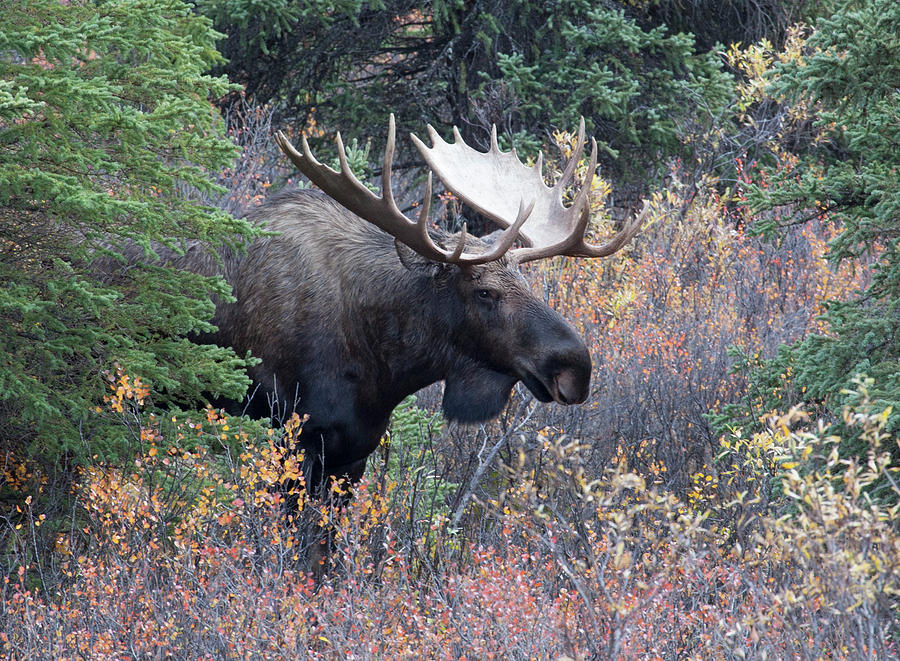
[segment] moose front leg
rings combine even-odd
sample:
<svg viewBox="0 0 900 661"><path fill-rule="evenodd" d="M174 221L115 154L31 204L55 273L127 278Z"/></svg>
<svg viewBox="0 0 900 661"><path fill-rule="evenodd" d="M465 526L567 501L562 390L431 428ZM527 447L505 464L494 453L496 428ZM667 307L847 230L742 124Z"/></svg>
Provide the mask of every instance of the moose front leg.
<svg viewBox="0 0 900 661"><path fill-rule="evenodd" d="M312 428L303 430L304 443L303 478L305 492L302 499L304 504L302 509L298 508L298 495L287 506L296 518L307 550L307 568L318 585L335 566L333 559L337 532L336 522L340 520L342 512L349 504L353 496L353 488L362 479L366 466L366 456L345 463L335 464L329 461L327 450L330 442L335 443L319 430Z"/></svg>

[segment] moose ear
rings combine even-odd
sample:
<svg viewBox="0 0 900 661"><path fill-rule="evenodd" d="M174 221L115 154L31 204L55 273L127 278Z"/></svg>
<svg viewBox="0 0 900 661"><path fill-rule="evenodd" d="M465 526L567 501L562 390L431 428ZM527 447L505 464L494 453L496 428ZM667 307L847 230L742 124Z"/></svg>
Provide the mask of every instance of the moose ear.
<svg viewBox="0 0 900 661"><path fill-rule="evenodd" d="M480 237L482 241L492 246L497 240L501 238L504 232L503 230L498 229L491 233Z"/></svg>
<svg viewBox="0 0 900 661"><path fill-rule="evenodd" d="M426 275L433 276L437 274L441 268L440 264L421 255L408 246L395 238L394 243L395 249L401 262L406 269L412 272L418 272Z"/></svg>

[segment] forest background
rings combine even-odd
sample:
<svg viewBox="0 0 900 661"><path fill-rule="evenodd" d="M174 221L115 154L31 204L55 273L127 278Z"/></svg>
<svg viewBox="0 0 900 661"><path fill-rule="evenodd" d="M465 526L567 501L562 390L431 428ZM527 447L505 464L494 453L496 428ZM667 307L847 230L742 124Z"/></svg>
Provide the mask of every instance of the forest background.
<svg viewBox="0 0 900 661"><path fill-rule="evenodd" d="M900 4L892 0L697 0L342 2L271 0L14 0L0 3L0 646L9 658L885 659L898 657L900 394ZM299 183L270 141L277 128L332 155L332 134L343 131L350 161L361 176L375 177L390 111L404 135L432 123L444 137L456 125L469 143L486 149L492 123L524 159L548 154L547 178L560 175L580 116L602 149L592 196L597 237L610 231L646 197L651 217L628 249L607 260L550 259L526 270L535 290L577 327L591 346L595 366L591 398L581 407L540 406L518 390L500 420L477 428L449 425L434 414L435 388L403 403L351 504L338 511L307 501L293 520L282 516L283 485L298 475L289 448L303 429L295 419L278 429L203 406L208 393L243 397L247 356L190 342L191 333L209 328L213 295L228 296L224 282L155 266L152 245L240 245L257 235L240 217L270 190ZM319 524L338 531L327 578L311 580L306 554ZM109 283L91 265L136 242L148 256ZM396 184L415 200L424 173L415 152L402 144ZM479 220L442 193L439 220L450 227Z"/></svg>

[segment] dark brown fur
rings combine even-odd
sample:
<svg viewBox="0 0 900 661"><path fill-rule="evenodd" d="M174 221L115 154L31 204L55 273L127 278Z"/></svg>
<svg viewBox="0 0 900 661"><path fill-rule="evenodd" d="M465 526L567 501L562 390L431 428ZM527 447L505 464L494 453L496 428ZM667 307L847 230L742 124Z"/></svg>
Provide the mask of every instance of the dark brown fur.
<svg viewBox="0 0 900 661"><path fill-rule="evenodd" d="M486 421L502 412L514 384L520 379L541 401L580 402L588 395L591 356L571 326L530 292L516 265L506 258L483 265L462 267L428 261L323 195L309 190L277 194L251 214L251 220L279 234L257 239L244 256L224 255L225 277L232 286L238 302L218 305L214 320L220 331L201 340L251 352L262 361L249 372L258 388L255 414L268 414L271 395L310 416L302 435L309 462L309 479L320 482L324 474L358 479L386 428L391 411L406 396L436 381L445 380L444 411L449 418L466 422ZM181 265L210 274L216 267L213 259L190 250ZM485 248L489 243L469 237L467 250ZM438 240L452 245L457 237L443 234Z"/></svg>

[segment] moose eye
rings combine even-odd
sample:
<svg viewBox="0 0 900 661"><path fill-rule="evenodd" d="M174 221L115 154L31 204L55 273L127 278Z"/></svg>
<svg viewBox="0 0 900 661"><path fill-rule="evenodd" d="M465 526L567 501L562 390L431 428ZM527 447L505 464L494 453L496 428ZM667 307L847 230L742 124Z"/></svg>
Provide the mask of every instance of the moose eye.
<svg viewBox="0 0 900 661"><path fill-rule="evenodd" d="M493 292L487 289L477 289L476 292L476 296L479 301L486 302L492 302L495 298Z"/></svg>

